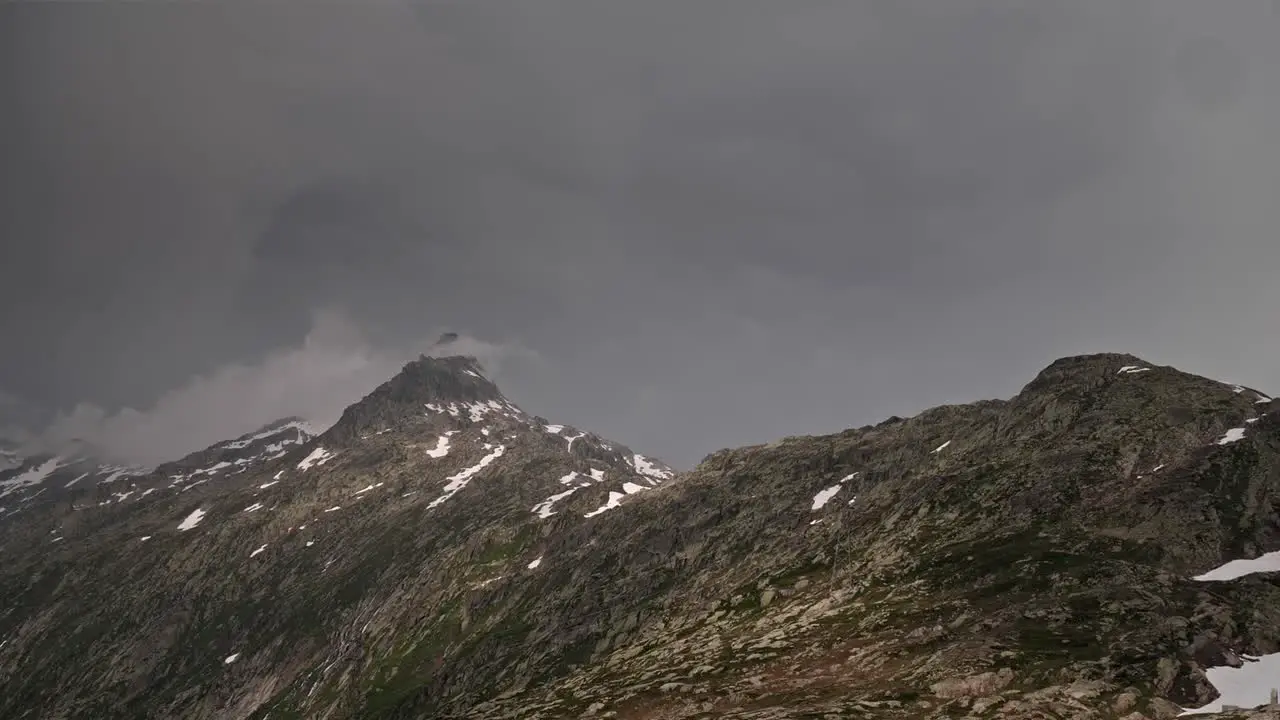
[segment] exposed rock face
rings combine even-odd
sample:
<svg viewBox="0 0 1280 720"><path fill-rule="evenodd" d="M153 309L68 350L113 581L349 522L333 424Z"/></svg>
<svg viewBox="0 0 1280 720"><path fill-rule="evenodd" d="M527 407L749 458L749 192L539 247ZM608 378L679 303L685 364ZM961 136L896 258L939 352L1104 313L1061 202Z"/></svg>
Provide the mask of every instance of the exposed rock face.
<svg viewBox="0 0 1280 720"><path fill-rule="evenodd" d="M710 454L695 470L681 475L618 444L528 415L507 400L472 358L421 358L350 409L333 428L239 474L163 493L93 522L69 520L97 508L17 513L0 536L0 717L188 718L461 718L1166 717L1216 697L1203 671L1280 651L1280 590L1272 573L1213 581L1193 578L1226 562L1280 549L1280 408L1259 392L1157 367L1123 354L1057 360L1010 400L944 407L874 426Z"/></svg>

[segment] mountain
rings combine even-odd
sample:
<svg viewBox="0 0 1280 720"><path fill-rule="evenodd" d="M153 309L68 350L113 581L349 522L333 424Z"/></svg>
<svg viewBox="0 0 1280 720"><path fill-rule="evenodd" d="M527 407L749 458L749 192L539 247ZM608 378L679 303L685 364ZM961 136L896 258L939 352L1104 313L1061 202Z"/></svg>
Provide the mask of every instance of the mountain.
<svg viewBox="0 0 1280 720"><path fill-rule="evenodd" d="M316 432L299 418L288 418L271 423L250 434L215 445L154 469L120 465L102 460L102 453L83 443L55 455L48 454L25 457L14 451L9 469L0 470L0 552L6 551L13 533L29 530L32 525L55 522L71 510L142 502L158 491L161 495L183 492L209 481L243 473L283 456L289 447L307 442ZM13 520L20 517L29 522L17 523ZM81 518L73 514L66 517L77 521ZM109 514L113 522L117 515Z"/></svg>
<svg viewBox="0 0 1280 720"><path fill-rule="evenodd" d="M682 475L613 441L528 414L508 400L470 357L420 358L346 411L332 428L239 467L225 453L248 435L130 482L159 488L141 502L19 510L0 530L0 717L185 718L861 718L865 717L1160 718L1212 703L1235 673L1270 672L1240 704L1265 704L1280 646L1280 406L1265 395L1120 354L1058 359L1009 400L949 406L838 433L715 452ZM215 483L196 473L223 463Z"/></svg>

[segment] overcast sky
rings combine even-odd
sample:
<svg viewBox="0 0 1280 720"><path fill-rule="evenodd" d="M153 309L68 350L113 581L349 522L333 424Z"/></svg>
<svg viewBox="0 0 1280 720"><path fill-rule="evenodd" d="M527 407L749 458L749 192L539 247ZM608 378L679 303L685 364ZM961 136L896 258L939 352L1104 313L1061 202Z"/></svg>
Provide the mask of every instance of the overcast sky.
<svg viewBox="0 0 1280 720"><path fill-rule="evenodd" d="M650 0L382 2L40 3L0 5L0 408L17 421L63 414L60 425L146 460L171 457L296 411L328 417L375 386L444 328L479 339L506 393L530 411L604 435L687 468L716 448L856 426L940 404L1011 395L1056 356L1115 350L1265 390L1280 390L1280 8L1273 0L969 1Z"/></svg>

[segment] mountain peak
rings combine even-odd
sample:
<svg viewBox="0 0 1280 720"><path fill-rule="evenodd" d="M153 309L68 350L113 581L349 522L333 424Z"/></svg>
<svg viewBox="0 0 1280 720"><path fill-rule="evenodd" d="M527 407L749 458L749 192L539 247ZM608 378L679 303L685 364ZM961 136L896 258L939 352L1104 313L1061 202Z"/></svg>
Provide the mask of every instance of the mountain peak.
<svg viewBox="0 0 1280 720"><path fill-rule="evenodd" d="M1063 357L1054 361L1038 373L1036 377L1025 387L1029 391L1059 385L1065 382L1098 380L1120 372L1137 370L1145 372L1154 366L1136 356L1124 353L1097 353Z"/></svg>
<svg viewBox="0 0 1280 720"><path fill-rule="evenodd" d="M433 404L473 403L503 400L503 395L496 385L483 374L483 367L475 357L461 355L441 357L423 355L406 364L399 373L346 410L329 434L348 438L356 436L366 429L393 424L404 417L421 415L425 406Z"/></svg>

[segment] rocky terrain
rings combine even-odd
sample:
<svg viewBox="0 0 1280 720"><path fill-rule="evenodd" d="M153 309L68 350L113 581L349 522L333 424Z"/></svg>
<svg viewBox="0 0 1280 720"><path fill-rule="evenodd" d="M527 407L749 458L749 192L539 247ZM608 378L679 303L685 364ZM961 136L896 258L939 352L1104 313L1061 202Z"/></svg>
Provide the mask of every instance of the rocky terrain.
<svg viewBox="0 0 1280 720"><path fill-rule="evenodd" d="M1280 451L1280 406L1261 392L1158 367L1128 355L1092 355L1054 361L1012 399L945 407L831 435L715 452L681 475L620 444L528 414L507 400L470 358L421 358L348 410L337 424L317 435L291 419L150 472L84 468L61 458L28 459L0 476L0 717L9 718L667 718L1167 718L1191 708L1213 709L1231 674L1263 670L1276 678L1250 681L1265 704L1270 685L1280 682Z"/></svg>

